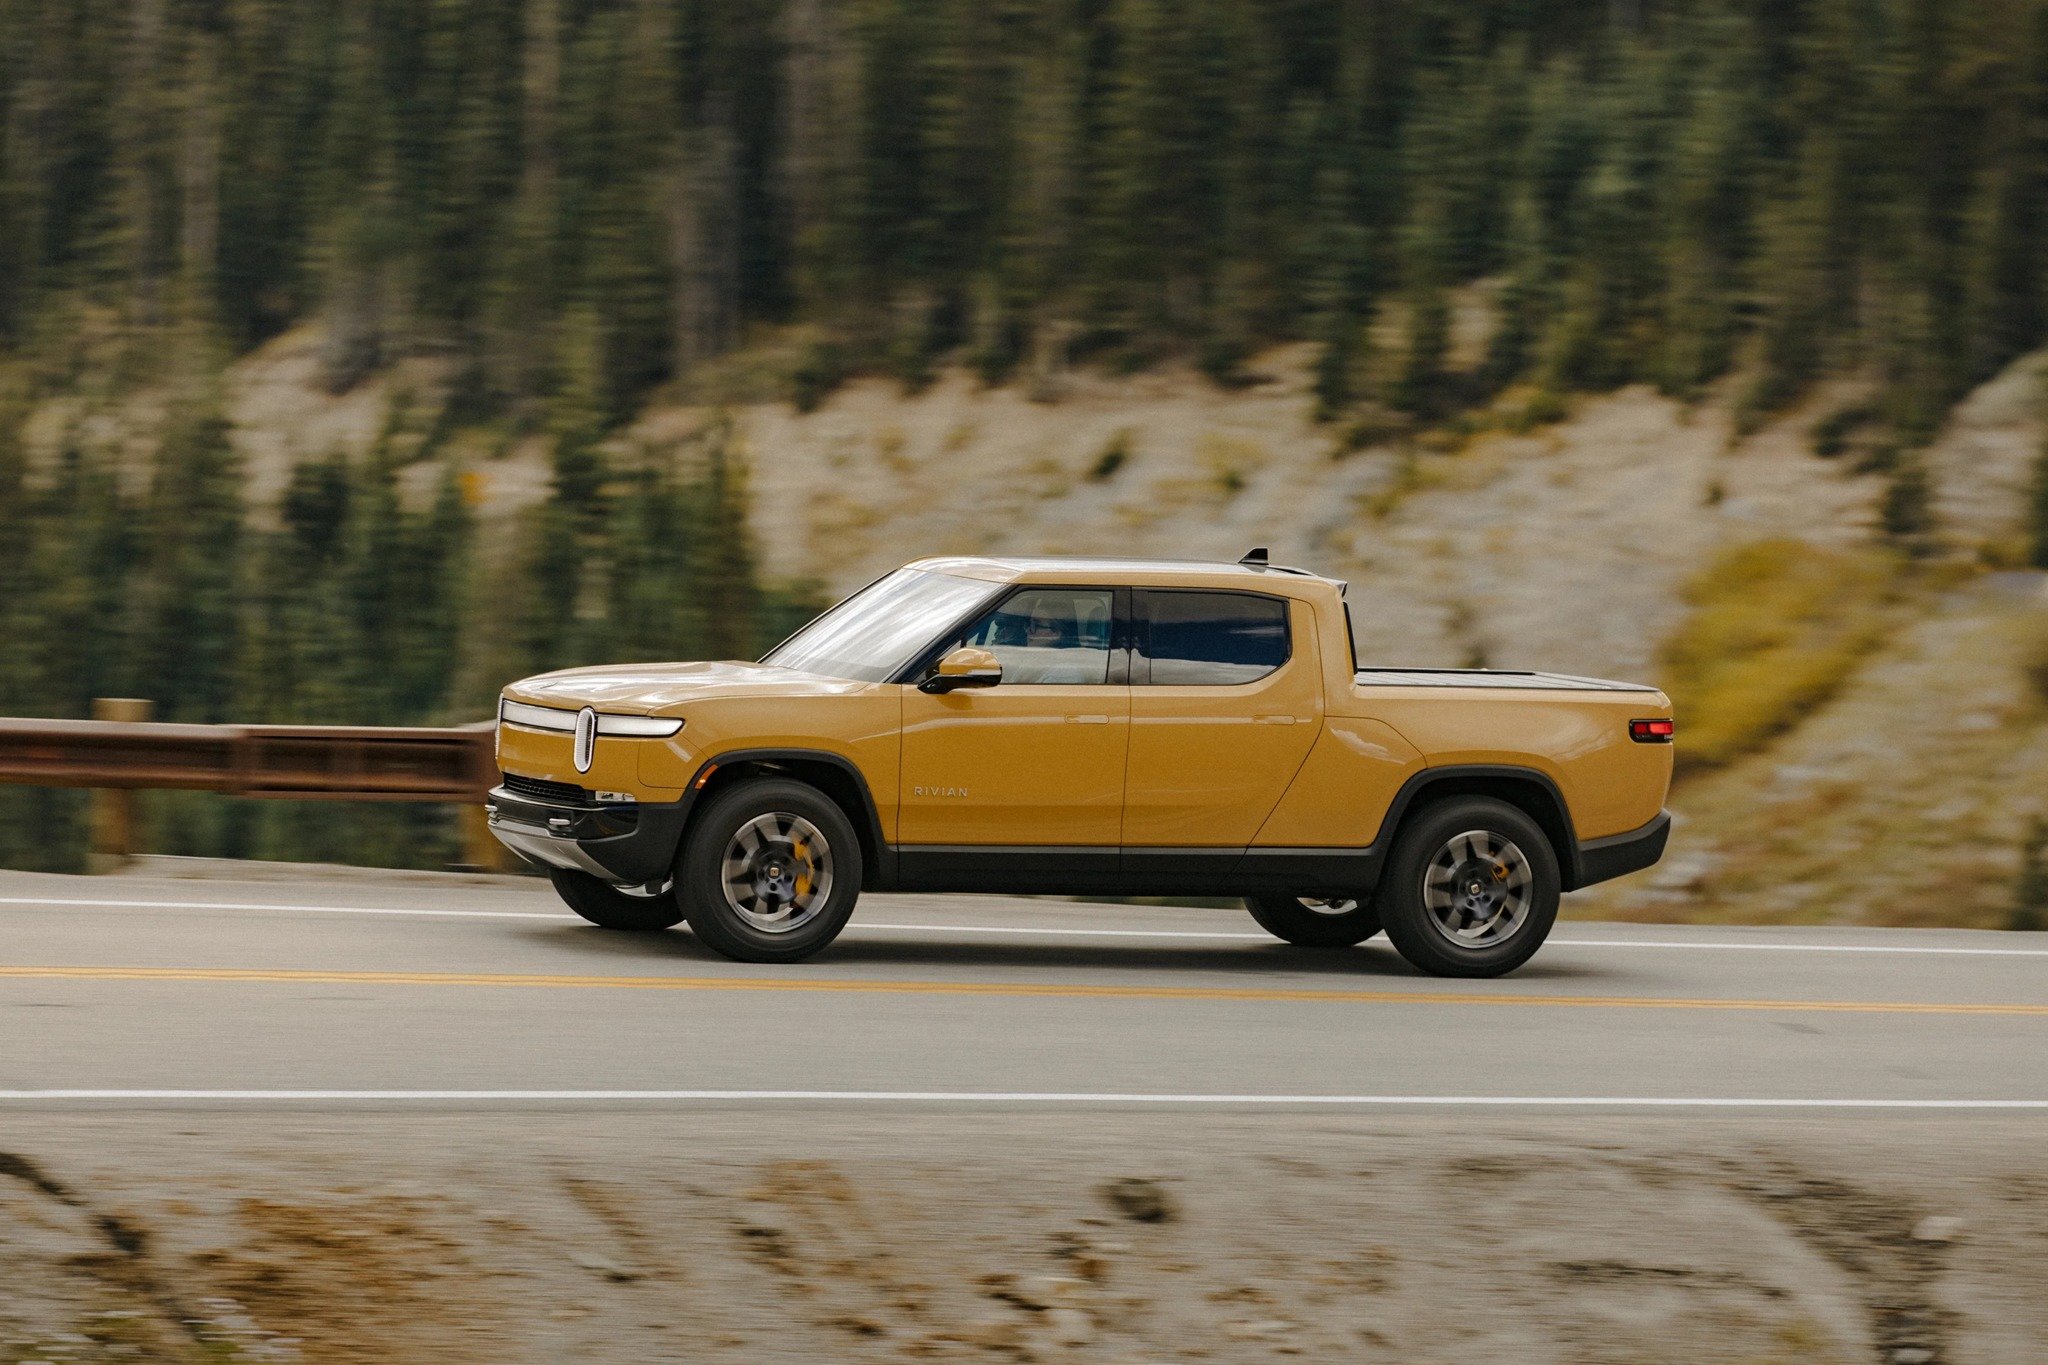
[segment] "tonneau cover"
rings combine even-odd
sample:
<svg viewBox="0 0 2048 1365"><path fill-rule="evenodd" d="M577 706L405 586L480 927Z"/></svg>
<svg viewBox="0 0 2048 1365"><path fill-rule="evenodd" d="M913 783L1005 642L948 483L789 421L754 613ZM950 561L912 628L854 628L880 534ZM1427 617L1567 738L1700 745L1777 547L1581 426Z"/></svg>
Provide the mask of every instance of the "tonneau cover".
<svg viewBox="0 0 2048 1365"><path fill-rule="evenodd" d="M1475 669L1402 668L1369 668L1356 671L1355 682L1364 686L1419 686L1596 691L1653 692L1657 689L1642 685L1608 680L1538 672Z"/></svg>

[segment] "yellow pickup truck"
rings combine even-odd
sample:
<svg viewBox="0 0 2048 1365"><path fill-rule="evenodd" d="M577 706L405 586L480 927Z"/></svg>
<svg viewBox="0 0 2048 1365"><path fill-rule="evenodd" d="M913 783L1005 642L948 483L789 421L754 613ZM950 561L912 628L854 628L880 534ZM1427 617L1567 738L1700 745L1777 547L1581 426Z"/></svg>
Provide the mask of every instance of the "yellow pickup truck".
<svg viewBox="0 0 2048 1365"><path fill-rule="evenodd" d="M1495 976L1523 964L1550 932L1561 893L1654 864L1666 846L1673 729L1669 700L1651 687L1540 673L1363 667L1355 657L1344 584L1251 555L1236 564L1069 558L932 558L895 570L819 616L758 661L597 666L542 674L503 689L497 735L502 784L489 794L491 828L513 852L545 868L568 905L603 928L654 931L685 921L712 950L744 962L796 962L832 942L864 890L1241 897L1262 927L1295 945L1349 947L1383 930L1411 965L1436 975Z"/></svg>

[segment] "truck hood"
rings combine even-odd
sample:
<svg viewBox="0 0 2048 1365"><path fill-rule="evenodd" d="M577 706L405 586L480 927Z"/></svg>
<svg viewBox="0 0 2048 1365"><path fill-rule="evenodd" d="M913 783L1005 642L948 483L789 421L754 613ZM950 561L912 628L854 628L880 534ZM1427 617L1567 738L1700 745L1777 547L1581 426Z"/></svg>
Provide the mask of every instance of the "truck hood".
<svg viewBox="0 0 2048 1365"><path fill-rule="evenodd" d="M859 692L874 684L743 662L724 661L613 665L561 670L520 680L503 689L507 699L575 711L586 706L614 714L657 715L696 701L719 697L814 696Z"/></svg>

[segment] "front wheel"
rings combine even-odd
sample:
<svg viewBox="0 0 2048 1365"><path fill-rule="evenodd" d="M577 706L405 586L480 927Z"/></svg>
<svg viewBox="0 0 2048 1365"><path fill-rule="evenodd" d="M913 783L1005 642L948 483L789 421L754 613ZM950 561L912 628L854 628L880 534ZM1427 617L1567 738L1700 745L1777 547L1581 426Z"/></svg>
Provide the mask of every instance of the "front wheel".
<svg viewBox="0 0 2048 1365"><path fill-rule="evenodd" d="M1379 912L1371 900L1273 896L1246 897L1245 904L1256 922L1276 937L1297 946L1328 948L1349 947L1368 940L1382 930Z"/></svg>
<svg viewBox="0 0 2048 1365"><path fill-rule="evenodd" d="M863 877L862 852L853 826L839 806L815 788L798 781L770 778L742 782L717 793L691 826L682 855L677 884L685 913L697 938L721 955L740 961L774 963L799 961L826 947L851 917Z"/></svg>
<svg viewBox="0 0 2048 1365"><path fill-rule="evenodd" d="M1546 833L1526 813L1506 803L1488 798L1454 798L1427 806L1402 825L1376 895L1390 941L1411 965L1434 976L1495 977L1520 967L1541 946L1557 916L1561 884L1557 856Z"/></svg>
<svg viewBox="0 0 2048 1365"><path fill-rule="evenodd" d="M628 892L581 871L556 867L548 869L550 880L563 900L582 917L601 928L623 931L652 931L666 929L680 922L684 917L677 898L667 890L655 892Z"/></svg>

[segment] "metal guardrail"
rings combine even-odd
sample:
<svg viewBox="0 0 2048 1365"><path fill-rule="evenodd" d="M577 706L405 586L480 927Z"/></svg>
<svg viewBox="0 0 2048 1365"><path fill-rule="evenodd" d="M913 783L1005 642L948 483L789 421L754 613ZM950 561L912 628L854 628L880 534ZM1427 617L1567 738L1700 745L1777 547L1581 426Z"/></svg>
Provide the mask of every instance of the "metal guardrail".
<svg viewBox="0 0 2048 1365"><path fill-rule="evenodd" d="M502 859L484 820L482 801L496 779L493 723L439 729L323 726L199 725L147 722L147 703L107 699L95 703L95 721L0 718L0 783L95 789L94 852L103 859L121 860L135 852L137 823L132 793L145 789L201 790L254 798L313 800L439 802L463 805L465 856L473 866L500 866Z"/></svg>

